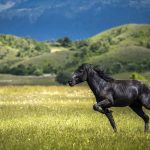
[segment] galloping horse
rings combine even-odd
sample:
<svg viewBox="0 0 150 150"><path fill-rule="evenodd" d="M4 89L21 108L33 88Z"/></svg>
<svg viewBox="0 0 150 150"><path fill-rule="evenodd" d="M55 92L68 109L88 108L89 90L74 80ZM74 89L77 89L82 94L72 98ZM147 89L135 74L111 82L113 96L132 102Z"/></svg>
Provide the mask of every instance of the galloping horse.
<svg viewBox="0 0 150 150"><path fill-rule="evenodd" d="M96 67L90 64L83 64L76 70L72 76L71 80L69 81L68 82L70 86L73 86L82 82L87 81L88 84L90 88L93 92L95 96L96 100L96 104L93 105L93 110L97 111L106 115L109 120L111 125L116 133L116 131L117 131L114 119L113 118L112 111L108 109L111 107L123 107L128 106L139 116L143 119L145 124L144 131L147 132L148 130L149 118L147 114L143 111L142 106L146 107L145 108L150 110L150 88L146 85L137 80L116 80L110 77L103 72L103 71Z"/></svg>

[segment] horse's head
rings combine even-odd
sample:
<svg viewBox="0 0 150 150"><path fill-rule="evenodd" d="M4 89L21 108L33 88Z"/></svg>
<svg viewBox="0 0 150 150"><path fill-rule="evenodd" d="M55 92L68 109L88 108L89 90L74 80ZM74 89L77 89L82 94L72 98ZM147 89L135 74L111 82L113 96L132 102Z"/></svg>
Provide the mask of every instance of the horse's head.
<svg viewBox="0 0 150 150"><path fill-rule="evenodd" d="M72 79L68 81L69 85L72 86L76 85L77 84L81 83L85 81L87 81L87 76L89 68L91 68L92 65L88 64L82 64L73 74L71 78Z"/></svg>

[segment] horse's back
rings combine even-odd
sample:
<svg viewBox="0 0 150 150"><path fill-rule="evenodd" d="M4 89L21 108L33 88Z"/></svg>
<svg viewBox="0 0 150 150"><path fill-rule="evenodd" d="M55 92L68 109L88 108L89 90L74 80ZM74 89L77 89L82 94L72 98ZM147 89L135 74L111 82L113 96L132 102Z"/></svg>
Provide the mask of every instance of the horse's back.
<svg viewBox="0 0 150 150"><path fill-rule="evenodd" d="M133 103L135 102L138 97L140 93L140 89L142 84L140 81L136 80L115 80L112 84L113 93L113 97L114 99L115 105L122 106L127 106L132 104Z"/></svg>

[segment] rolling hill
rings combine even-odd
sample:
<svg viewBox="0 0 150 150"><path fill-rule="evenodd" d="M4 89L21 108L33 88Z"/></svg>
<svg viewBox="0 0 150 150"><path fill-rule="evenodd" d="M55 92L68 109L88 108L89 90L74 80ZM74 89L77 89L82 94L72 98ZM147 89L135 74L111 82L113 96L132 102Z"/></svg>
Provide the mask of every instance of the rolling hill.
<svg viewBox="0 0 150 150"><path fill-rule="evenodd" d="M97 35L86 40L89 44L88 47L90 52L92 50L91 47L95 45L94 53L87 57L86 62L94 64L100 65L107 70L111 70L112 73L114 73L126 71L139 71L150 70L150 25L146 25L128 24L129 25L118 26L120 27L113 28Z"/></svg>
<svg viewBox="0 0 150 150"><path fill-rule="evenodd" d="M18 66L18 68L24 67L28 68L29 66L30 71L33 67L33 72L36 68L44 70L43 69L47 70L46 73L51 73L51 72L52 68L51 67L52 65L54 69L59 68L61 68L61 65L67 63L67 60L69 60L72 52L67 50L69 49L68 48L62 47L59 43L55 42L39 42L34 40L30 38L23 38L12 35L0 35L0 72L3 73L11 73L11 74L24 75L24 73L23 73L19 70L14 72L11 70L15 70ZM48 69L51 69L51 70L49 72Z"/></svg>
<svg viewBox="0 0 150 150"><path fill-rule="evenodd" d="M90 63L99 65L103 68L109 73L114 74L123 72L134 71L146 71L150 70L150 25L146 24L129 24L110 29L85 40L72 42L67 46L62 45L62 43L54 42L39 42L34 40L30 38L24 38L18 37L11 35L0 35L0 72L3 73L22 75L28 75L32 74L39 75L43 73L52 73L67 72L71 72L79 65L83 63Z"/></svg>
<svg viewBox="0 0 150 150"><path fill-rule="evenodd" d="M89 43L106 43L107 47L107 51L102 55L93 56L86 61L92 63L96 64L100 64L105 68L112 68L112 70L117 71L117 68L119 72L122 71L126 70L131 71L149 70L150 68L150 25L143 25L129 24L131 25L126 25L115 28L112 29L97 35L89 39L88 38Z"/></svg>

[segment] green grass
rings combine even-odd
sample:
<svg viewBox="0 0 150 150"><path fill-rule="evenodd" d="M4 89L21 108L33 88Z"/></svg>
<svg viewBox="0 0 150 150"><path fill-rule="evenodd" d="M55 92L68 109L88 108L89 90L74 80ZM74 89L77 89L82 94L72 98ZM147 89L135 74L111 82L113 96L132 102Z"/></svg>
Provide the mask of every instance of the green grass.
<svg viewBox="0 0 150 150"><path fill-rule="evenodd" d="M87 62L95 64L100 64L98 65L104 66L108 68L113 64L117 63L121 63L126 64L130 62L138 63L142 62L141 63L145 60L149 60L150 56L150 50L146 48L133 46L128 46L130 47L124 47L120 48L122 47L115 49L117 50L107 52L106 54L101 55L92 57L87 60Z"/></svg>
<svg viewBox="0 0 150 150"><path fill-rule="evenodd" d="M147 35L149 35L149 33L150 25L148 24L125 24L127 25L123 25L109 29L106 31L100 33L88 39L88 41L92 43L94 42L94 43L98 41L106 39L106 41L108 37L112 37L116 39L113 39L114 41L120 38L124 38L121 41L125 42L126 41L134 42L129 40L132 38L139 38L143 37L147 39ZM141 40L146 40L142 38ZM128 37L130 38L127 38Z"/></svg>
<svg viewBox="0 0 150 150"><path fill-rule="evenodd" d="M77 87L73 88L60 86L60 87L55 86L47 87L33 86L16 87L10 86L12 87L1 87L0 90L0 149L5 150L34 150L32 149L41 150L82 150L93 150L97 149L104 150L131 150L135 149L138 150L149 149L150 133L145 134L143 131L143 121L133 113L130 109L126 108L115 108L113 114L117 124L118 129L118 133L113 133L113 132L106 117L92 110L92 106L95 102L94 98L88 88L84 87Z"/></svg>
<svg viewBox="0 0 150 150"><path fill-rule="evenodd" d="M27 65L32 64L36 64L36 65L41 67L45 66L49 64L51 64L53 67L59 69L57 68L65 65L63 64L66 64L70 59L71 61L71 59L73 52L71 52L66 50L64 51L60 51L52 53L46 53L42 55L34 57L33 57L29 59L24 60L14 65L22 64Z"/></svg>

